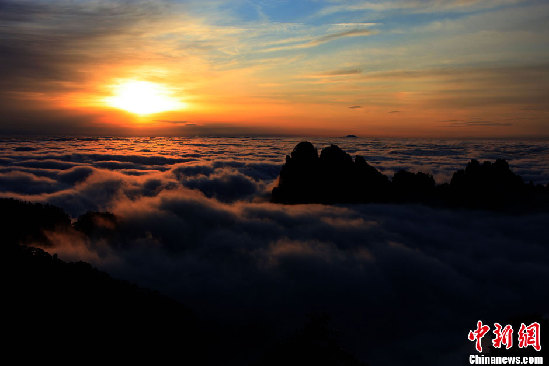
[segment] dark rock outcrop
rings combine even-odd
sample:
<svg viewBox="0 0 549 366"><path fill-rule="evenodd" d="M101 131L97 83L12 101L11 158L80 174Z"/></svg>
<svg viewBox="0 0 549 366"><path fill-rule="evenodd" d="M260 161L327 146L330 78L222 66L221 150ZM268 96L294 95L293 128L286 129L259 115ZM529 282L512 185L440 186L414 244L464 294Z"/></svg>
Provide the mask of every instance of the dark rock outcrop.
<svg viewBox="0 0 549 366"><path fill-rule="evenodd" d="M448 202L454 205L471 206L482 208L492 208L499 209L511 206L515 206L528 203L532 197L528 197L533 192L528 185L524 184L522 178L511 171L507 162L502 159L498 159L493 163L486 161L482 164L476 160L472 160L467 164L466 168L455 172L452 177L447 197Z"/></svg>
<svg viewBox="0 0 549 366"><path fill-rule="evenodd" d="M414 173L402 170L395 173L391 180L366 162L363 157L358 156L353 160L351 156L335 145L324 148L319 157L316 148L309 142L301 142L294 149L281 169L278 186L273 189L272 202L289 204L304 203L322 203L326 204L382 202L391 203L419 203L437 206L471 208L522 212L532 210L549 210L549 186L525 184L521 177L512 172L507 162L501 159L491 162L479 163L476 159L469 162L466 168L454 173L450 183L437 185L433 177L429 174L421 172Z"/></svg>
<svg viewBox="0 0 549 366"><path fill-rule="evenodd" d="M290 156L286 156L286 162L282 168L279 178L279 186L273 190L273 198L275 202L282 202L286 203L301 202L305 203L312 202L318 198L321 194L317 182L319 181L321 169L317 150L310 142L300 142L293 150Z"/></svg>
<svg viewBox="0 0 549 366"><path fill-rule="evenodd" d="M118 226L118 220L116 216L109 212L92 212L90 211L80 216L74 224L74 228L79 231L90 237L101 237L110 236L114 233Z"/></svg>
<svg viewBox="0 0 549 366"><path fill-rule="evenodd" d="M51 205L18 201L14 199L8 199L4 198L0 200L0 232L3 233L2 242L7 244L40 242L44 246L52 245L45 234L45 232L70 227L71 223L70 217L61 209Z"/></svg>
<svg viewBox="0 0 549 366"><path fill-rule="evenodd" d="M427 201L432 200L435 192L435 183L434 179L431 175L420 172L414 173L403 170L399 170L392 178L392 189L391 191L392 195L391 200L398 202L410 202Z"/></svg>
<svg viewBox="0 0 549 366"><path fill-rule="evenodd" d="M348 203L358 201L363 202L382 201L386 196L389 184L389 179L371 166L361 157L356 157L354 161L352 157L335 145L323 149L319 158L317 150L310 142L301 142L295 147L290 156L286 156L286 163L282 168L279 178L279 185L273 189L272 197L274 202L287 203Z"/></svg>

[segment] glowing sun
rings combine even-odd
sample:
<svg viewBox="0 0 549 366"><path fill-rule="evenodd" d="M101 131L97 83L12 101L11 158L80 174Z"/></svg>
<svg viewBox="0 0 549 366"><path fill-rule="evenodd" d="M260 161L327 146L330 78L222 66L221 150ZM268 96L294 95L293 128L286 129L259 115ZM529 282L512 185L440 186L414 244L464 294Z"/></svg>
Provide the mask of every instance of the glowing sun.
<svg viewBox="0 0 549 366"><path fill-rule="evenodd" d="M159 84L145 81L141 81L129 80L113 86L113 96L106 98L105 101L109 106L137 114L142 115L157 113L186 108L185 104L173 96L171 91L167 88Z"/></svg>

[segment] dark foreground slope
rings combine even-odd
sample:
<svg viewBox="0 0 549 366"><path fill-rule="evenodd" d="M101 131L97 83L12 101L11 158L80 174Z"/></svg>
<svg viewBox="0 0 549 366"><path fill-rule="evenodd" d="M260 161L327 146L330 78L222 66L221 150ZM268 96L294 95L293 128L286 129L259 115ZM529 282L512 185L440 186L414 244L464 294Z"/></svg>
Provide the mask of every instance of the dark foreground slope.
<svg viewBox="0 0 549 366"><path fill-rule="evenodd" d="M99 357L116 356L132 359L145 358L162 359L175 356L184 350L189 360L201 361L202 357L198 350L203 337L192 314L180 304L156 293L115 279L83 262L66 263L36 248L20 246L9 246L3 250L4 269L9 277L4 279L5 283L3 290L4 314L10 323L3 329L9 336L10 348L24 346L30 348L22 355L39 357L42 352L49 352L52 348L59 349L58 358L80 356L91 354Z"/></svg>
<svg viewBox="0 0 549 366"><path fill-rule="evenodd" d="M19 360L51 358L57 360L73 361L116 357L128 360L144 359L158 361L185 354L185 360L200 363L204 360L204 335L192 313L182 305L155 292L141 288L127 282L114 279L84 262L70 263L62 261L40 249L19 244L38 243L44 246L52 244L44 233L48 230L71 230L70 218L61 209L51 206L2 199L0 203L2 215L2 287L4 348L8 354L14 353Z"/></svg>
<svg viewBox="0 0 549 366"><path fill-rule="evenodd" d="M521 177L511 171L507 162L501 159L491 162L480 163L476 160L470 160L465 169L454 172L450 184L437 184L431 175L421 172L414 173L402 170L398 172L390 179L368 163L360 155L354 159L335 145L324 148L319 156L316 148L310 142L300 142L293 150L281 169L278 185L272 192L272 201L278 203L324 203L328 204L341 203L366 203L370 202L389 203L421 203L440 207L469 208L523 212L528 211L549 210L549 184L545 186L524 183Z"/></svg>
<svg viewBox="0 0 549 366"><path fill-rule="evenodd" d="M198 319L193 312L180 303L153 291L141 288L128 282L115 279L83 262L72 263L63 261L42 250L25 244L31 244L54 248L55 244L46 233L53 231L68 231L96 239L104 239L111 235L105 228L115 229L117 217L109 213L90 212L82 216L73 225L67 214L57 207L8 199L0 199L2 243L0 250L2 261L2 312L3 356L24 363L31 361L79 364L84 361L138 363L161 365L176 363L186 365L272 365L276 364L295 365L309 364L358 366L362 364L341 348L324 319L313 319L286 339L275 339L256 348L248 346L255 337L254 331L243 327L238 335L207 319ZM232 339L245 340L238 344Z"/></svg>

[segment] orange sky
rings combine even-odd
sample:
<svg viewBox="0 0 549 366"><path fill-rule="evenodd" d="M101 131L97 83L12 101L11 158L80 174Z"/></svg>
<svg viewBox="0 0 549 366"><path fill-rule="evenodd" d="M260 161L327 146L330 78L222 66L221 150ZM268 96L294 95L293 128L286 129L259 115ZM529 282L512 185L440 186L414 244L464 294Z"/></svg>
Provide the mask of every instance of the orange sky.
<svg viewBox="0 0 549 366"><path fill-rule="evenodd" d="M549 136L549 4L544 1L497 0L481 1L437 0L417 1L304 1L297 3L250 1L77 1L24 1L6 1L0 16L0 109L0 132L6 134L112 134L165 135L268 134L456 137Z"/></svg>

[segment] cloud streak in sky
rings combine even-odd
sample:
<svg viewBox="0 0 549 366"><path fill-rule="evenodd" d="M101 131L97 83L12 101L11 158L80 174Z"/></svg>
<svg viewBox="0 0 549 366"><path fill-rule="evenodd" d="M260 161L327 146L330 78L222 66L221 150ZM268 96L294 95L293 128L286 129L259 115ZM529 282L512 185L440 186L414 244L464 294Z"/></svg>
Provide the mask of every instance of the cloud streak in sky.
<svg viewBox="0 0 549 366"><path fill-rule="evenodd" d="M324 16L337 13L363 11L379 11L379 12L395 10L423 13L452 12L469 12L500 7L507 5L512 5L525 1L523 0L431 0L418 0L412 1L390 0L388 1L375 2L369 1L355 1L342 5L327 6L319 11L317 15Z"/></svg>
<svg viewBox="0 0 549 366"><path fill-rule="evenodd" d="M340 39L350 37L360 37L367 36L377 33L373 30L367 29L353 29L349 30L336 33L327 34L304 42L281 46L268 48L261 50L261 52L271 52L291 50L299 49L303 49L315 47L326 43Z"/></svg>

